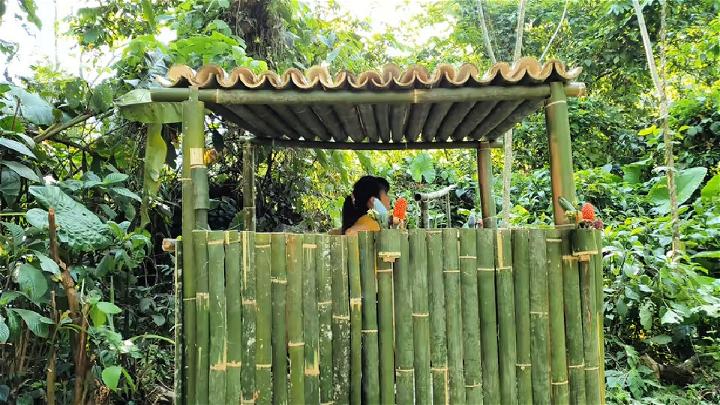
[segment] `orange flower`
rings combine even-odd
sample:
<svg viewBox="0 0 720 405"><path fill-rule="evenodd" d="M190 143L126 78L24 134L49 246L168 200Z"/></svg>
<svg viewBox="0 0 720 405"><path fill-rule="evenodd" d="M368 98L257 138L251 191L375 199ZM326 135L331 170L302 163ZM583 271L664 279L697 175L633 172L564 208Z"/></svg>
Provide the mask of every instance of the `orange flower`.
<svg viewBox="0 0 720 405"><path fill-rule="evenodd" d="M401 220L405 220L406 218L407 202L405 198L400 197L396 200L393 211L393 216L398 218Z"/></svg>
<svg viewBox="0 0 720 405"><path fill-rule="evenodd" d="M592 204L587 202L585 203L584 203L581 209L582 217L583 220L590 221L594 221L595 219L595 210Z"/></svg>

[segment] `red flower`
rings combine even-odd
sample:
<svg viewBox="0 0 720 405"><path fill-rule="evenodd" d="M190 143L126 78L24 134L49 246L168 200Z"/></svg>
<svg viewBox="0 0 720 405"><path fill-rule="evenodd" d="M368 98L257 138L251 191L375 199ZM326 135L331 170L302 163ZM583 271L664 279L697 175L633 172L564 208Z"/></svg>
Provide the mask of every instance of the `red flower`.
<svg viewBox="0 0 720 405"><path fill-rule="evenodd" d="M401 220L405 220L406 218L407 202L405 198L401 197L395 201L394 209L393 210L393 216L398 218Z"/></svg>
<svg viewBox="0 0 720 405"><path fill-rule="evenodd" d="M592 204L585 202L587 203L584 203L581 209L582 219L586 221L594 221L595 219L595 210Z"/></svg>

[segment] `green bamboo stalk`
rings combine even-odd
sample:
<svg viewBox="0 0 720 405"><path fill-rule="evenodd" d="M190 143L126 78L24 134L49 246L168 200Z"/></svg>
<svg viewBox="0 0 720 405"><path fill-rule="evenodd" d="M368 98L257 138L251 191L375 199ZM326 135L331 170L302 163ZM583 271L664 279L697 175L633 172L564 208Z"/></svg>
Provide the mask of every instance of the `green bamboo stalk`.
<svg viewBox="0 0 720 405"><path fill-rule="evenodd" d="M548 230L546 234L546 248L548 267L549 316L551 350L550 354L551 368L552 404L569 404L569 394L565 340L565 318L563 294L559 293L563 290L562 251L562 241L560 232L556 230Z"/></svg>
<svg viewBox="0 0 720 405"><path fill-rule="evenodd" d="M240 233L241 247L241 276L242 312L243 310L242 322L243 350L242 354L241 369L242 403L254 403L256 392L257 311L256 292L255 247L253 232L244 231Z"/></svg>
<svg viewBox="0 0 720 405"><path fill-rule="evenodd" d="M256 342L256 378L257 394L256 403L261 404L270 404L272 400L272 347L271 343L272 335L272 306L271 291L272 287L271 278L271 234L256 233L254 237L257 305L256 326L257 337Z"/></svg>
<svg viewBox="0 0 720 405"><path fill-rule="evenodd" d="M255 147L248 141L243 144L243 200L244 222L244 227L246 231L256 231L256 225L255 191Z"/></svg>
<svg viewBox="0 0 720 405"><path fill-rule="evenodd" d="M533 402L532 391L531 368L535 366L531 361L530 322L530 303L529 299L530 287L529 246L529 229L518 229L513 231L512 239L513 245L513 264L515 307L515 319L517 350L517 362L516 366L518 401L521 404L529 404Z"/></svg>
<svg viewBox="0 0 720 405"><path fill-rule="evenodd" d="M286 335L287 331L286 318L286 299L287 287L286 264L286 235L282 233L272 233L271 238L271 272L272 324L272 363L273 385L273 403L277 405L285 405L288 401L287 366L288 349Z"/></svg>
<svg viewBox="0 0 720 405"><path fill-rule="evenodd" d="M515 320L511 234L510 230L506 229L496 231L496 278L498 323L499 329L498 340L500 385L501 403L506 404L516 404L518 400L516 386L516 367L517 361Z"/></svg>
<svg viewBox="0 0 720 405"><path fill-rule="evenodd" d="M399 231L400 256L395 262L393 268L393 276L395 319L395 353L396 401L400 404L408 404L413 402L414 394L414 353L412 307L412 298L411 279L409 263L409 250L408 235L406 231Z"/></svg>
<svg viewBox="0 0 720 405"><path fill-rule="evenodd" d="M193 251L195 258L195 267L197 270L196 301L196 322L195 326L196 342L196 401L200 403L206 403L209 399L209 371L210 365L208 356L210 335L209 304L209 283L207 249L207 231L193 231Z"/></svg>
<svg viewBox="0 0 720 405"><path fill-rule="evenodd" d="M195 221L195 229L209 229L208 224L208 211L210 207L209 198L209 188L207 167L198 165L191 168L191 177L193 188L193 197Z"/></svg>
<svg viewBox="0 0 720 405"><path fill-rule="evenodd" d="M210 329L209 352L210 369L209 376L209 402L216 404L224 404L226 400L226 314L224 265L225 255L224 251L225 231L213 231L208 233L207 243L209 270L209 313Z"/></svg>
<svg viewBox="0 0 720 405"><path fill-rule="evenodd" d="M458 260L458 229L446 229L442 230L444 259L443 266L446 307L446 321L449 391L449 402L453 404L464 404L466 399L465 392L465 385L463 377L462 327L460 293L460 272Z"/></svg>
<svg viewBox="0 0 720 405"><path fill-rule="evenodd" d="M580 278L584 361L586 400L588 404L597 404L601 403L599 364L598 359L599 355L597 325L597 312L595 270L595 265L591 261L591 257L597 255L596 244L593 230L579 229L573 233L573 256L577 257Z"/></svg>
<svg viewBox="0 0 720 405"><path fill-rule="evenodd" d="M393 334L394 330L393 307L393 275L394 262L400 255L400 238L399 231L395 229L389 229L380 231L378 242L378 260L376 268L378 287L378 312L380 360L379 364L380 382L380 404L395 404L394 369L394 347Z"/></svg>
<svg viewBox="0 0 720 405"><path fill-rule="evenodd" d="M302 235L288 234L286 251L287 257L287 327L288 349L290 361L290 381L288 402L293 405L305 403L304 376L304 344L303 321L303 295L302 270L303 266Z"/></svg>
<svg viewBox="0 0 720 405"><path fill-rule="evenodd" d="M477 267L477 278L479 297L479 308L481 340L483 389L484 401L490 404L500 404L500 382L498 358L497 321L495 279L495 231L491 229L477 229L477 250L478 254Z"/></svg>
<svg viewBox="0 0 720 405"><path fill-rule="evenodd" d="M595 246L598 254L594 256L596 292L596 300L597 308L596 310L598 342L598 358L601 400L603 405L605 404L605 361L604 338L604 302L603 285L604 287L602 252L603 245L602 240L602 231L594 231Z"/></svg>
<svg viewBox="0 0 720 405"><path fill-rule="evenodd" d="M362 380L362 296L360 274L360 262L359 239L357 235L346 236L346 240L348 255L348 265L350 308L350 337L351 351L350 362L350 403L355 404L360 404L362 400L362 392L361 388Z"/></svg>
<svg viewBox="0 0 720 405"><path fill-rule="evenodd" d="M564 208L560 203L560 198L565 198L573 204L577 203L576 186L574 181L571 145L572 145L568 115L568 109L565 92L565 86L563 82L551 82L550 87L551 93L545 104L546 128L548 139L550 155L550 168L554 221L556 225L570 224Z"/></svg>
<svg viewBox="0 0 720 405"><path fill-rule="evenodd" d="M462 324L464 355L464 371L466 400L468 404L483 404L481 357L481 346L477 276L477 255L475 230L470 228L460 229L460 254L459 259L460 263L461 287Z"/></svg>
<svg viewBox="0 0 720 405"><path fill-rule="evenodd" d="M173 404L180 405L186 398L186 394L184 394L183 375L185 371L183 364L183 355L186 342L183 338L183 333L185 326L183 323L184 310L183 306L184 300L182 280L183 273L182 266L183 259L182 250L182 240L176 240L175 245L174 296L175 319L174 338L175 342L174 351L174 364L175 368L174 373L174 391L176 394Z"/></svg>
<svg viewBox="0 0 720 405"><path fill-rule="evenodd" d="M377 305L377 298L376 293L377 289L375 268L376 264L374 237L375 233L369 232L362 232L358 233L360 256L360 277L362 292L362 403L377 404L380 400L378 366L379 362L378 341Z"/></svg>
<svg viewBox="0 0 720 405"><path fill-rule="evenodd" d="M225 256L225 267L226 279L225 291L227 310L227 360L226 405L234 405L239 404L242 396L240 383L241 377L242 345L243 340L242 329L242 305L240 264L241 256L240 237L237 231L228 231L226 235Z"/></svg>
<svg viewBox="0 0 720 405"><path fill-rule="evenodd" d="M306 234L303 238L303 317L305 349L304 352L305 363L304 368L305 380L305 404L320 404L319 379L320 372L319 367L319 323L317 302L316 277L315 271L316 265L316 236L311 234Z"/></svg>
<svg viewBox="0 0 720 405"><path fill-rule="evenodd" d="M319 379L320 389L320 399L321 403L326 404L332 401L333 394L332 365L332 279L331 275L332 265L330 254L329 235L325 234L317 236L318 247L316 250L317 255L316 260L316 267L319 321L320 340L319 342L320 364L320 375Z"/></svg>
<svg viewBox="0 0 720 405"><path fill-rule="evenodd" d="M585 404L586 400L584 370L585 366L584 362L582 320L578 266L577 259L572 255L571 230L561 230L562 240L561 244L563 268L563 293L565 313L566 343L568 354L568 369L570 396L570 403L575 404Z"/></svg>
<svg viewBox="0 0 720 405"><path fill-rule="evenodd" d="M336 236L331 238L331 261L335 267L332 272L333 314L332 332L333 342L333 401L338 404L349 404L350 345L350 326L347 254L344 236Z"/></svg>
<svg viewBox="0 0 720 405"><path fill-rule="evenodd" d="M415 391L415 402L421 404L431 404L430 346L430 326L428 292L427 255L426 230L412 229L409 234L410 254L410 266L413 307L413 324Z"/></svg>
<svg viewBox="0 0 720 405"><path fill-rule="evenodd" d="M530 298L531 361L532 365L531 371L533 403L541 405L549 405L551 400L550 377L550 346L548 287L548 266L546 256L545 231L538 229L531 229L529 237Z"/></svg>
<svg viewBox="0 0 720 405"><path fill-rule="evenodd" d="M429 287L428 295L430 310L431 343L430 347L432 382L433 404L449 404L449 383L447 349L446 318L445 295L443 269L443 249L442 230L427 230L427 267Z"/></svg>

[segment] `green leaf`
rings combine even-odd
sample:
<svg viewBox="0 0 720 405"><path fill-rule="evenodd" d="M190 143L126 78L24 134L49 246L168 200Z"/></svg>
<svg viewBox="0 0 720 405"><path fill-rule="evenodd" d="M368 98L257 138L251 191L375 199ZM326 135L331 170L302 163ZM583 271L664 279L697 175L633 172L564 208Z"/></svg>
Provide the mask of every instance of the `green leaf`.
<svg viewBox="0 0 720 405"><path fill-rule="evenodd" d="M114 98L113 90L109 82L105 82L95 87L91 92L88 104L92 111L96 113L101 113L106 111L112 107L113 103L113 96Z"/></svg>
<svg viewBox="0 0 720 405"><path fill-rule="evenodd" d="M650 343L660 345L664 345L669 344L672 340L673 339L669 336L665 335L657 335L645 340L646 343Z"/></svg>
<svg viewBox="0 0 720 405"><path fill-rule="evenodd" d="M125 197L130 198L139 202L141 201L141 198L135 193L126 188L112 188L111 191L121 196Z"/></svg>
<svg viewBox="0 0 720 405"><path fill-rule="evenodd" d="M121 309L113 303L101 301L96 304L96 307L101 311L106 314L117 314L121 312Z"/></svg>
<svg viewBox="0 0 720 405"><path fill-rule="evenodd" d="M649 331L653 328L652 327L653 305L651 301L647 300L640 306L639 311L640 322L644 330Z"/></svg>
<svg viewBox="0 0 720 405"><path fill-rule="evenodd" d="M167 146L161 134L162 128L162 124L148 124L144 165L143 192L144 196L149 197L154 197L158 192L160 185L160 177L162 169L165 163L167 152ZM144 228L149 222L149 198L142 199L141 214L141 224L140 228Z"/></svg>
<svg viewBox="0 0 720 405"><path fill-rule="evenodd" d="M679 171L675 177L677 193L677 199L678 205L685 203L692 195L702 182L708 170L703 167L695 167ZM670 200L665 177L658 179L648 194L648 198L655 206L659 214L664 215L670 211Z"/></svg>
<svg viewBox="0 0 720 405"><path fill-rule="evenodd" d="M112 172L105 176L102 180L102 184L105 185L112 185L116 184L121 183L128 179L129 176L127 174L115 172Z"/></svg>
<svg viewBox="0 0 720 405"><path fill-rule="evenodd" d="M40 182L40 179L34 171L28 167L21 163L16 161L3 161L2 163L20 176L32 181L36 182Z"/></svg>
<svg viewBox="0 0 720 405"><path fill-rule="evenodd" d="M0 344L3 344L7 342L10 336L10 332L9 328L5 322L5 321L4 317L0 316Z"/></svg>
<svg viewBox="0 0 720 405"><path fill-rule="evenodd" d="M422 152L413 158L409 167L409 172L415 182L421 182L424 178L426 182L431 183L435 180L435 171L432 159L429 154Z"/></svg>
<svg viewBox="0 0 720 405"><path fill-rule="evenodd" d="M623 180L627 183L632 184L636 184L641 181L641 177L642 171L650 164L650 159L645 159L640 161L634 162L623 166Z"/></svg>
<svg viewBox="0 0 720 405"><path fill-rule="evenodd" d="M95 306L94 306L90 309L89 314L90 318L94 327L100 327L104 325L106 323L107 319L107 315L102 311Z"/></svg>
<svg viewBox="0 0 720 405"><path fill-rule="evenodd" d="M20 194L21 184L20 176L15 172L11 170L7 169L3 170L0 166L0 194L4 197L6 201L15 201Z"/></svg>
<svg viewBox="0 0 720 405"><path fill-rule="evenodd" d="M39 259L41 268L43 271L48 272L54 274L59 274L60 270L58 264L53 260L49 257L42 253L34 251L34 255Z"/></svg>
<svg viewBox="0 0 720 405"><path fill-rule="evenodd" d="M25 11L28 20L34 24L38 28L42 28L42 23L37 13L37 6L34 0L20 0L20 6L23 11Z"/></svg>
<svg viewBox="0 0 720 405"><path fill-rule="evenodd" d="M105 368L102 372L102 379L105 385L113 391L117 389L123 368L119 366L112 366Z"/></svg>
<svg viewBox="0 0 720 405"><path fill-rule="evenodd" d="M12 308L8 310L18 314L23 320L29 329L36 335L40 337L48 337L49 328L48 325L52 325L55 323L50 319L41 315L34 311L23 309L16 308Z"/></svg>
<svg viewBox="0 0 720 405"><path fill-rule="evenodd" d="M720 250L715 250L717 251L706 251L697 253L693 255L692 254L692 258L701 258L716 259L720 259Z"/></svg>
<svg viewBox="0 0 720 405"><path fill-rule="evenodd" d="M701 197L707 199L712 199L720 196L720 174L716 174L716 175L712 177L702 189L701 192Z"/></svg>
<svg viewBox="0 0 720 405"><path fill-rule="evenodd" d="M32 157L33 158L37 158L34 154L26 145L21 143L4 137L0 137L0 145L26 156Z"/></svg>
<svg viewBox="0 0 720 405"><path fill-rule="evenodd" d="M355 151L358 158L364 171L367 173L371 173L373 172L373 168L372 159L369 157L367 152L363 151Z"/></svg>
<svg viewBox="0 0 720 405"><path fill-rule="evenodd" d="M6 99L5 103L13 107L17 104L15 100L19 100L22 117L34 124L46 126L54 123L53 106L38 95L27 91L17 86L11 86L10 91L6 93L6 97L10 95L11 99Z"/></svg>
<svg viewBox="0 0 720 405"><path fill-rule="evenodd" d="M45 294L47 292L48 288L47 280L40 270L33 266L25 263L19 266L17 276L17 281L20 287L20 290L32 301L37 303Z"/></svg>
<svg viewBox="0 0 720 405"><path fill-rule="evenodd" d="M132 97L128 97L118 102L119 111L123 117L129 120L149 124L157 124L176 123L182 121L182 103L172 102L156 102L120 105L120 103L132 103ZM135 92L139 90L132 90Z"/></svg>
<svg viewBox="0 0 720 405"><path fill-rule="evenodd" d="M661 323L664 324L677 324L679 323L684 319L674 311L671 309L667 309L667 310L664 314L661 319Z"/></svg>
<svg viewBox="0 0 720 405"><path fill-rule="evenodd" d="M17 291L4 291L0 296L0 307L6 306L10 303L15 299L24 295L21 292Z"/></svg>

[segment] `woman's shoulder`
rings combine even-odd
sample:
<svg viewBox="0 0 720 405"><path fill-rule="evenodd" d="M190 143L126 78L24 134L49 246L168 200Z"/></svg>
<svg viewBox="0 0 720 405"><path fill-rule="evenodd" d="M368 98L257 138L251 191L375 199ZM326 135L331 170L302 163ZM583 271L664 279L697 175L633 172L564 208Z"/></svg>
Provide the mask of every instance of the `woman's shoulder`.
<svg viewBox="0 0 720 405"><path fill-rule="evenodd" d="M349 232L353 233L361 231L380 231L380 225L373 218L366 214L360 217L351 228L348 229Z"/></svg>

